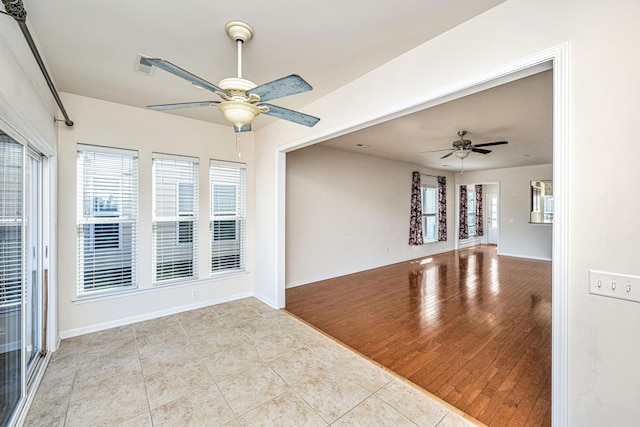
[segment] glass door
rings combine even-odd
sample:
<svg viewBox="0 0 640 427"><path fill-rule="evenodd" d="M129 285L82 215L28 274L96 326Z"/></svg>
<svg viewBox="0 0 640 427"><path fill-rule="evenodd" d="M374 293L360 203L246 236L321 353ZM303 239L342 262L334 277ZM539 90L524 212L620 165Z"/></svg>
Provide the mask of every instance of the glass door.
<svg viewBox="0 0 640 427"><path fill-rule="evenodd" d="M23 321L23 292L25 280L24 221L24 147L0 130L0 425L7 425L22 399L24 386Z"/></svg>
<svg viewBox="0 0 640 427"><path fill-rule="evenodd" d="M27 273L24 300L25 317L26 355L27 377L30 378L38 361L43 354L44 320L44 295L41 252L42 248L41 231L42 194L41 187L41 155L32 150L28 150L27 164L26 203L26 233L27 251L26 255Z"/></svg>

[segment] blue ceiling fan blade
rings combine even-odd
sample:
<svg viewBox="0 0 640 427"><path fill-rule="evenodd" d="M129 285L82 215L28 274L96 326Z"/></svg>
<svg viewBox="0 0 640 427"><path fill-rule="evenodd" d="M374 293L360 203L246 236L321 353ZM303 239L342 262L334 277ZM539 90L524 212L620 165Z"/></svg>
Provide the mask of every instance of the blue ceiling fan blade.
<svg viewBox="0 0 640 427"><path fill-rule="evenodd" d="M192 108L210 106L215 106L221 103L217 101L203 101L201 102L193 102L181 103L165 104L153 105L147 106L147 108L160 111L167 110L179 109L184 108Z"/></svg>
<svg viewBox="0 0 640 427"><path fill-rule="evenodd" d="M260 103L259 106L265 106L269 108L269 111L263 113L271 116L290 121L303 125L310 127L314 126L320 119L316 117L281 107L270 104Z"/></svg>
<svg viewBox="0 0 640 427"><path fill-rule="evenodd" d="M262 85L256 87L247 91L246 95L254 94L260 96L260 101L267 101L312 90L312 87L303 79L297 75L293 74Z"/></svg>
<svg viewBox="0 0 640 427"><path fill-rule="evenodd" d="M213 92L219 92L231 96L228 92L209 82L175 65L170 62L160 58L150 58L142 56L140 60L140 64L149 66L153 65L165 71L190 82L195 85Z"/></svg>

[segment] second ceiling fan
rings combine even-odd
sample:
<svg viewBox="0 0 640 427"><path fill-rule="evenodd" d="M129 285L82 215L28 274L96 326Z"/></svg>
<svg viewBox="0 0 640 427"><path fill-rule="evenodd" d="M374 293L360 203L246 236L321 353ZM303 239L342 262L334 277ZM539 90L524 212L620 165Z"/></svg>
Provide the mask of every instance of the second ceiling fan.
<svg viewBox="0 0 640 427"><path fill-rule="evenodd" d="M483 154L488 154L492 151L479 147L484 147L508 144L508 141L500 141L478 144L473 144L472 141L464 138L467 133L464 129L458 132L459 140L452 141L452 148L448 149L425 151L421 153L426 153L450 150L449 153L441 157L441 159L447 158L452 155L462 159L466 158L472 152Z"/></svg>

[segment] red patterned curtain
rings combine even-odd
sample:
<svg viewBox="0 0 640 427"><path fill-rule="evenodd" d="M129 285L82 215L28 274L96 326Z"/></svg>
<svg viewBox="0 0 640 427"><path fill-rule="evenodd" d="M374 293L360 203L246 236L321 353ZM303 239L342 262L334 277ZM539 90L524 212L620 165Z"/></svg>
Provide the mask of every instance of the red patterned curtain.
<svg viewBox="0 0 640 427"><path fill-rule="evenodd" d="M475 218L476 224L476 236L483 236L483 185L475 185L476 199L476 212Z"/></svg>
<svg viewBox="0 0 640 427"><path fill-rule="evenodd" d="M467 186L465 185L460 186L460 190L459 217L459 239L468 239L468 224L467 201Z"/></svg>
<svg viewBox="0 0 640 427"><path fill-rule="evenodd" d="M423 245L422 217L421 183L419 172L413 172L411 195L411 205L410 228L409 245Z"/></svg>
<svg viewBox="0 0 640 427"><path fill-rule="evenodd" d="M438 176L437 181L438 179L438 241L447 241L447 223L446 200L446 176Z"/></svg>

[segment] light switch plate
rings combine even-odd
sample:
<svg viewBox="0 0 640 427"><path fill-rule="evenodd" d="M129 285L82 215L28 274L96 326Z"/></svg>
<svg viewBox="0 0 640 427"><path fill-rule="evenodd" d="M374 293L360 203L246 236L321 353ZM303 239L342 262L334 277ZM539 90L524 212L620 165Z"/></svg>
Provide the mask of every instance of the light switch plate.
<svg viewBox="0 0 640 427"><path fill-rule="evenodd" d="M591 294L626 300L636 302L640 302L640 277L636 276L593 270L589 270L589 291Z"/></svg>

